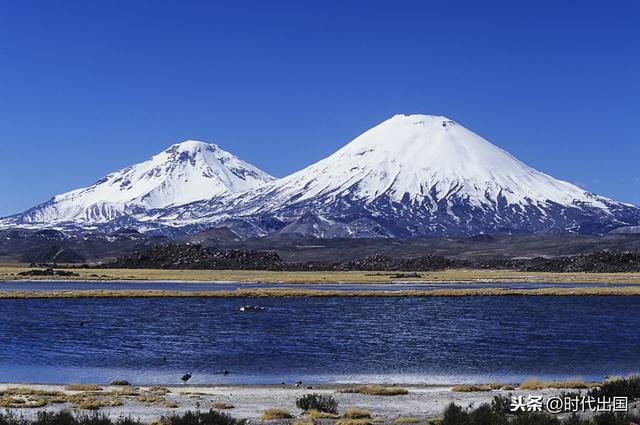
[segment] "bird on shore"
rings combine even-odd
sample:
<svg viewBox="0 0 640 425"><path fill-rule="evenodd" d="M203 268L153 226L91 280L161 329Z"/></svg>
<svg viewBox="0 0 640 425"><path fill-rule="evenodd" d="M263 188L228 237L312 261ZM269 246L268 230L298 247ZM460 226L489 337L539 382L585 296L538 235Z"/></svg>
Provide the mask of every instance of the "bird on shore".
<svg viewBox="0 0 640 425"><path fill-rule="evenodd" d="M189 372L185 374L181 377L181 380L186 384L191 378L193 373Z"/></svg>
<svg viewBox="0 0 640 425"><path fill-rule="evenodd" d="M302 385L302 381L296 381L295 384L296 387L300 387Z"/></svg>

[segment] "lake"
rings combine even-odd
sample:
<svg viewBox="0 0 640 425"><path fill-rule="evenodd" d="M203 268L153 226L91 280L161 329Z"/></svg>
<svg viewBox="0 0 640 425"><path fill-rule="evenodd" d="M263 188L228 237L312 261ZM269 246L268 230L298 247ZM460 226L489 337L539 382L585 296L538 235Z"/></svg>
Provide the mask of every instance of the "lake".
<svg viewBox="0 0 640 425"><path fill-rule="evenodd" d="M136 383L178 383L182 373L193 371L192 383L273 383L301 381L312 383L352 382L450 383L492 381L515 382L532 377L601 379L604 375L623 374L640 371L640 297L528 296L491 296L485 297L365 298L240 298L0 299L0 382L106 382L123 378ZM264 312L242 312L238 309L245 304L265 306ZM228 376L221 373L224 368L231 370Z"/></svg>
<svg viewBox="0 0 640 425"><path fill-rule="evenodd" d="M0 291L56 291L60 290L71 291L96 290L157 290L180 291L232 291L238 289L255 289L259 288L278 289L301 289L351 291L385 291L455 289L494 288L503 289L532 289L561 287L566 288L599 287L612 286L605 283L579 283L529 282L466 282L452 283L448 282L438 283L427 282L367 283L263 283L239 282L168 281L75 281L18 280L14 281L0 282ZM636 283L616 283L615 287L636 287L640 285Z"/></svg>

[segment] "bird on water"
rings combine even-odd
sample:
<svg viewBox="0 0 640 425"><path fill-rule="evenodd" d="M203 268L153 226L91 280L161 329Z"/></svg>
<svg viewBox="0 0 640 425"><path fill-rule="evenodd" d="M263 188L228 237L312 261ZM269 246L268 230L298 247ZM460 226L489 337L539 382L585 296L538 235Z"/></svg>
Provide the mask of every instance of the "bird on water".
<svg viewBox="0 0 640 425"><path fill-rule="evenodd" d="M181 377L181 380L186 384L191 378L193 373L189 372L185 374Z"/></svg>

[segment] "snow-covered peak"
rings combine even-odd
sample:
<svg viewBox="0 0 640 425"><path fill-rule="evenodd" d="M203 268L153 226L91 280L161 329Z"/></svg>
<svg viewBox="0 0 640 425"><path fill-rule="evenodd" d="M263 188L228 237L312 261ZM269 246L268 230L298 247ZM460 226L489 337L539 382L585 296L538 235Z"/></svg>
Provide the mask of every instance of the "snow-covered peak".
<svg viewBox="0 0 640 425"><path fill-rule="evenodd" d="M555 203L565 205L584 203L604 208L603 198L597 197L569 183L555 179L524 164L505 151L447 117L417 114L413 115L395 115L367 131L328 157L302 170L262 188L258 192L268 192L280 198L282 203L293 202L299 203L319 197L328 200L347 197L352 200L371 202L382 196L404 204L420 204L435 210L441 200L455 197L476 206L494 206L498 203L517 205Z"/></svg>
<svg viewBox="0 0 640 425"><path fill-rule="evenodd" d="M205 151L212 151L221 150L218 145L196 140L186 140L179 143L175 143L162 153L180 153L184 152L195 153Z"/></svg>
<svg viewBox="0 0 640 425"><path fill-rule="evenodd" d="M249 190L273 180L273 177L220 148L216 145L194 140L188 140L174 145L145 161L107 175L91 186L75 190L55 196L49 202L31 209L21 216L25 222L46 222L51 223L71 221L86 223L105 222L126 214L133 210L163 208L182 205L196 201L205 200L220 195Z"/></svg>

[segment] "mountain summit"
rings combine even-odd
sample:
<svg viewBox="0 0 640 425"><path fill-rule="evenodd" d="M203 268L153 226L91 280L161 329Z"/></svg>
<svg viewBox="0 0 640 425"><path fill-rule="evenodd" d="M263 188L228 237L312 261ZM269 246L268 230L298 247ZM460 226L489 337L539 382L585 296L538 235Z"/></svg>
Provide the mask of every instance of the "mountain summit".
<svg viewBox="0 0 640 425"><path fill-rule="evenodd" d="M374 204L379 200L390 203L401 203L403 207L419 206L425 212L434 212L440 208L450 209L449 203L441 204L446 200L457 200L478 208L492 208L502 205L518 206L559 204L566 205L585 204L597 208L604 208L609 200L595 196L569 183L557 180L523 164L505 151L446 117L423 115L396 115L366 132L327 158L260 190L271 194L271 200L278 200L278 207L286 207L310 201L317 205L347 199L356 203Z"/></svg>
<svg viewBox="0 0 640 425"><path fill-rule="evenodd" d="M189 217L197 216L198 220L215 222L222 216L269 224L261 233L270 233L275 221L280 221L284 229L305 229L304 234L318 236L405 236L428 235L470 235L489 232L527 233L544 231L603 232L639 220L639 208L590 193L570 183L555 179L524 164L505 151L452 120L442 116L418 115L396 115L364 133L328 157L300 171L245 193L189 207ZM185 211L179 208L171 212L171 217L179 221Z"/></svg>
<svg viewBox="0 0 640 425"><path fill-rule="evenodd" d="M123 216L143 214L146 210L178 206L224 194L247 190L273 180L272 176L245 162L214 144L191 140L172 145L172 146L148 160L109 174L91 186L75 190L55 196L50 200L23 213L8 219L16 224L49 225L68 223L92 225L108 222Z"/></svg>
<svg viewBox="0 0 640 425"><path fill-rule="evenodd" d="M57 196L48 202L4 221L4 225L59 226L69 224L82 227L130 227L185 232L224 226L245 237L279 234L324 237L375 237L460 236L487 233L525 233L548 232L601 233L639 224L640 208L599 196L531 168L498 147L449 118L429 115L396 115L367 131L325 159L281 179L275 179L214 145L191 141L175 145L147 161L109 175L92 186Z"/></svg>

